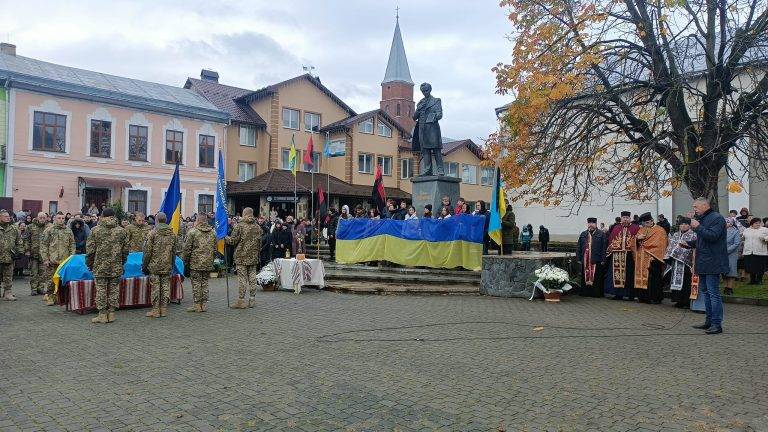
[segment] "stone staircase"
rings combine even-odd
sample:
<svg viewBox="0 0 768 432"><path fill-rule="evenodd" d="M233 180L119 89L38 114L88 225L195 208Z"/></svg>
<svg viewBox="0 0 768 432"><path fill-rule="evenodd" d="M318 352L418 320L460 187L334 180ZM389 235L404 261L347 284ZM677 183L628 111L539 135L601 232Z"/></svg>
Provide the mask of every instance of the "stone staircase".
<svg viewBox="0 0 768 432"><path fill-rule="evenodd" d="M412 268L396 266L386 266L355 264L341 264L325 262L327 290L339 292L369 294L450 294L475 295L479 294L480 278L480 272L457 270Z"/></svg>

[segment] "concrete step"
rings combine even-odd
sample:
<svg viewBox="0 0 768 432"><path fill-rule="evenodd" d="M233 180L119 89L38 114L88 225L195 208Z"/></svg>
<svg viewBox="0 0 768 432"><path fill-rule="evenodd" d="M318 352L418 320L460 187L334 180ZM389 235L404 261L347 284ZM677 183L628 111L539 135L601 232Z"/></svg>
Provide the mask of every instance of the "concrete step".
<svg viewBox="0 0 768 432"><path fill-rule="evenodd" d="M361 281L337 280L328 280L325 289L329 291L352 294L368 294L391 295L403 294L422 295L479 295L479 286L468 284L445 285L423 284L410 284L381 282L373 284L369 282Z"/></svg>
<svg viewBox="0 0 768 432"><path fill-rule="evenodd" d="M470 276L440 275L432 275L420 273L398 273L379 271L373 267L372 270L352 270L330 269L326 267L326 280L333 281L347 282L352 281L362 281L380 283L389 283L406 285L413 284L426 287L435 286L462 285L469 285L479 287L481 278Z"/></svg>
<svg viewBox="0 0 768 432"><path fill-rule="evenodd" d="M335 263L324 263L326 271L330 270L337 270L355 272L368 272L372 271L377 273L414 275L427 276L431 279L441 276L466 278L479 281L481 273L462 269L417 268L413 267L404 267L395 265L389 266L383 266L379 267L362 264L341 264Z"/></svg>

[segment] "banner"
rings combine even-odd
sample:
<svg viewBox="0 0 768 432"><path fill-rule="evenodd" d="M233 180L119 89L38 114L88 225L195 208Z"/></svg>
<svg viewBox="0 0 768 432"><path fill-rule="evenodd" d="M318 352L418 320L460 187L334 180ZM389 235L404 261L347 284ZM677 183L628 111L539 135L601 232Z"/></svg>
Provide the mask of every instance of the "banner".
<svg viewBox="0 0 768 432"><path fill-rule="evenodd" d="M426 218L405 221L389 219L376 220L366 219L340 219L337 232L336 259L338 263L354 263L374 261L387 261L402 265L438 268L452 268L461 267L476 271L481 270L481 264L485 216L465 215L459 215L443 220Z"/></svg>

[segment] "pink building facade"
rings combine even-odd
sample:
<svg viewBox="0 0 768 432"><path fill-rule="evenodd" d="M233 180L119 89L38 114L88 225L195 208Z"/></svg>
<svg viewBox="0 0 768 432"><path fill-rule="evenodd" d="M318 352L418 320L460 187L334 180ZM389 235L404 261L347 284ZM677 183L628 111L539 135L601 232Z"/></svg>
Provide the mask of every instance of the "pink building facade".
<svg viewBox="0 0 768 432"><path fill-rule="evenodd" d="M226 148L224 128L229 117L190 90L117 77L50 64L27 58L0 54L0 83L5 72L9 98L6 196L13 198L14 210L77 212L93 203L99 206L119 201L128 212L154 213L158 211L177 161L180 163L183 215L213 211L218 165L218 150ZM50 67L56 67L56 75L71 79L57 82L45 74ZM86 81L90 86L78 85Z"/></svg>

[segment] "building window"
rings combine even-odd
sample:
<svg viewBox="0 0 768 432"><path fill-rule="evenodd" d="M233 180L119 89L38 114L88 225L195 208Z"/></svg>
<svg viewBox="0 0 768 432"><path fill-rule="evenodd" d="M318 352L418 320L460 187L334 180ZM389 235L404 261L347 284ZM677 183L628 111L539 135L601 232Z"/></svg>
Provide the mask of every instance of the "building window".
<svg viewBox="0 0 768 432"><path fill-rule="evenodd" d="M239 142L241 146L256 147L256 129L252 127L248 126L241 125L239 128Z"/></svg>
<svg viewBox="0 0 768 432"><path fill-rule="evenodd" d="M213 213L214 205L214 199L213 195L206 194L198 195L198 205L197 214L208 214Z"/></svg>
<svg viewBox="0 0 768 432"><path fill-rule="evenodd" d="M199 135L199 166L206 168L214 168L215 136L205 135Z"/></svg>
<svg viewBox="0 0 768 432"><path fill-rule="evenodd" d="M400 116L401 114L401 107L399 103L396 106L396 116Z"/></svg>
<svg viewBox="0 0 768 432"><path fill-rule="evenodd" d="M400 179L410 179L413 175L412 159L408 158L400 159L401 166L400 167Z"/></svg>
<svg viewBox="0 0 768 432"><path fill-rule="evenodd" d="M111 158L111 122L100 120L91 120L90 152L90 157Z"/></svg>
<svg viewBox="0 0 768 432"><path fill-rule="evenodd" d="M49 215L51 215L53 217L58 211L58 201L49 201Z"/></svg>
<svg viewBox="0 0 768 432"><path fill-rule="evenodd" d="M34 122L33 133L33 149L36 150L54 152L65 152L66 122L66 116L57 114L35 111L33 118Z"/></svg>
<svg viewBox="0 0 768 432"><path fill-rule="evenodd" d="M286 170L290 170L291 169L289 163L290 153L290 149L284 148L281 151L281 165L282 169Z"/></svg>
<svg viewBox="0 0 768 432"><path fill-rule="evenodd" d="M312 132L316 132L320 129L321 125L321 118L320 114L305 112L304 117L305 131Z"/></svg>
<svg viewBox="0 0 768 432"><path fill-rule="evenodd" d="M388 126L382 122L380 121L378 124L378 135L383 137L387 137L391 138L392 136L392 129Z"/></svg>
<svg viewBox="0 0 768 432"><path fill-rule="evenodd" d="M458 170L458 163L454 162L444 162L444 172L446 176L459 177Z"/></svg>
<svg viewBox="0 0 768 432"><path fill-rule="evenodd" d="M373 119L369 119L359 123L359 129L360 133L373 134L374 128L374 124Z"/></svg>
<svg viewBox="0 0 768 432"><path fill-rule="evenodd" d="M482 170L481 181L481 185L486 186L492 186L494 181L495 172L495 168L487 168L483 167Z"/></svg>
<svg viewBox="0 0 768 432"><path fill-rule="evenodd" d="M477 184L477 166L473 165L466 164L462 164L462 175L461 173L462 182L468 184Z"/></svg>
<svg viewBox="0 0 768 432"><path fill-rule="evenodd" d="M282 116L283 126L285 128L297 130L299 129L299 111L297 110L287 108L283 108L282 112Z"/></svg>
<svg viewBox="0 0 768 432"><path fill-rule="evenodd" d="M373 174L372 167L372 155L364 153L359 153L358 160L358 172L360 173Z"/></svg>
<svg viewBox="0 0 768 432"><path fill-rule="evenodd" d="M140 212L146 215L147 211L147 197L148 193L144 190L129 190L128 194L127 213L135 213Z"/></svg>
<svg viewBox="0 0 768 432"><path fill-rule="evenodd" d="M303 164L304 166L304 171L309 172L313 172L318 173L320 170L321 154L318 152L313 152L312 157L313 162L313 166L310 168L308 164Z"/></svg>
<svg viewBox="0 0 768 432"><path fill-rule="evenodd" d="M129 160L134 161L140 161L147 162L148 133L148 126L129 125Z"/></svg>
<svg viewBox="0 0 768 432"><path fill-rule="evenodd" d="M238 181L243 182L249 180L255 177L256 167L256 163L246 162L238 162Z"/></svg>
<svg viewBox="0 0 768 432"><path fill-rule="evenodd" d="M183 151L183 131L167 130L166 133L165 160L166 164L171 164L182 163Z"/></svg>
<svg viewBox="0 0 768 432"><path fill-rule="evenodd" d="M382 175L387 176L392 176L392 156L377 156L377 165L381 167L382 171Z"/></svg>

